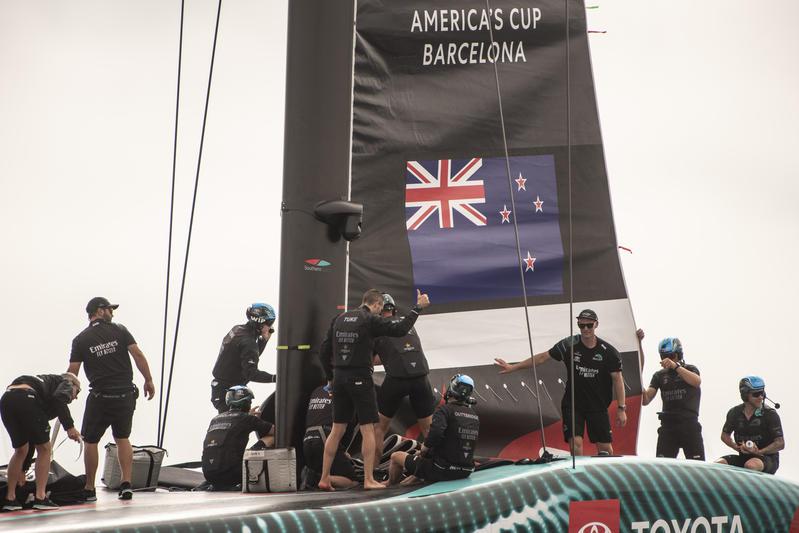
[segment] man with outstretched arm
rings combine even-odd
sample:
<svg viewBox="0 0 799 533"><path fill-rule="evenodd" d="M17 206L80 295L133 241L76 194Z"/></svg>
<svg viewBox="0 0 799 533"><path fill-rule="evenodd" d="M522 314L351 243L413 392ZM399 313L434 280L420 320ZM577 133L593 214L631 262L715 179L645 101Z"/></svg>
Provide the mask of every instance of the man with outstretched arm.
<svg viewBox="0 0 799 533"><path fill-rule="evenodd" d="M90 387L87 398L81 433L85 442L84 461L86 472L85 496L88 502L96 501L95 479L99 461L98 443L110 425L117 448L121 474L119 499L130 500L133 495L131 484L133 452L129 437L131 432L133 415L139 392L133 381L131 356L144 379L144 392L149 401L155 396L155 388L147 360L131 334L123 325L112 322L114 310L118 308L118 304L111 304L105 297L94 297L88 303L86 309L90 324L73 341L68 372L77 375L83 363Z"/></svg>
<svg viewBox="0 0 799 533"><path fill-rule="evenodd" d="M539 365L551 358L563 362L568 370L573 346L575 385L568 376L565 391L561 404L564 438L570 445L575 455L583 455L583 434L586 424L591 442L595 443L600 454L612 454L612 433L607 410L615 394L617 402L616 422L619 427L626 425L625 392L620 354L613 346L595 335L598 324L598 316L593 310L585 309L576 317L580 334L563 339L550 349L518 363L510 364L500 358L495 358L495 364L502 368L501 373L508 373ZM575 386L575 407L571 405L571 386ZM572 436L572 412L574 411L576 434Z"/></svg>
<svg viewBox="0 0 799 533"><path fill-rule="evenodd" d="M401 321L394 321L379 316L384 304L382 292L371 288L364 293L360 308L340 314L333 320L320 350L320 358L328 381L332 380L333 394L333 427L325 443L322 471L318 487L323 490L334 490L330 478L331 467L347 425L356 413L362 437L362 453L364 461L364 489L380 489L385 487L376 481L373 474L376 447L374 426L379 420L372 374L373 370L373 342L376 337L387 336L398 337L406 335L414 325L422 309L429 305L428 296L417 290L417 304Z"/></svg>

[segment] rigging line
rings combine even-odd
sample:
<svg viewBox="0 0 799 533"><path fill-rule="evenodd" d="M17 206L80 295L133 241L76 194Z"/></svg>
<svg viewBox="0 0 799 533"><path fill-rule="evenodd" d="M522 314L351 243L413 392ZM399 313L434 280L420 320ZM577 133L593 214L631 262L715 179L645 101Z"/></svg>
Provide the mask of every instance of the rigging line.
<svg viewBox="0 0 799 533"><path fill-rule="evenodd" d="M176 176L176 168L180 98L182 56L183 46L185 0L181 0L179 45L176 92L175 119L173 147L172 170L168 237L168 255L167 259L164 316L161 364L159 387L159 403L157 437L157 441L160 445L162 441L161 436L162 410L164 389L164 375L166 360L166 342L168 322L169 295L171 271L171 259L173 232L174 207Z"/></svg>
<svg viewBox="0 0 799 533"><path fill-rule="evenodd" d="M536 391L536 401L539 418L539 425L541 433L542 450L547 451L546 439L539 390L539 382L535 363L527 296L525 279L521 259L521 253L518 224L516 215L515 198L513 190L513 184L510 167L508 145L497 64L496 58L493 65L498 101L498 105L506 167L507 177L513 213L513 223L517 254L517 260L520 276L528 342ZM495 41L492 27L489 23L489 34L492 48ZM490 0L486 0L486 7L489 13L491 12Z"/></svg>
<svg viewBox="0 0 799 533"><path fill-rule="evenodd" d="M160 435L159 447L163 447L172 381L180 322L185 286L187 268L189 256L194 218L201 166L210 95L218 36L222 0L218 0L218 7L216 16L214 36L209 71L206 95L196 172L187 240L183 268L175 329L173 340L173 344L164 413Z"/></svg>
<svg viewBox="0 0 799 533"><path fill-rule="evenodd" d="M568 261L569 281L569 318L571 343L570 344L570 374L569 381L571 385L570 392L571 429L572 441L570 448L573 469L576 468L575 442L576 436L576 421L574 367L574 333L573 306L574 302L573 283L573 228L572 205L572 148L571 125L571 107L570 103L571 93L570 56L570 23L569 0L565 0L566 52L566 113L567 153L568 196L569 230L569 257Z"/></svg>

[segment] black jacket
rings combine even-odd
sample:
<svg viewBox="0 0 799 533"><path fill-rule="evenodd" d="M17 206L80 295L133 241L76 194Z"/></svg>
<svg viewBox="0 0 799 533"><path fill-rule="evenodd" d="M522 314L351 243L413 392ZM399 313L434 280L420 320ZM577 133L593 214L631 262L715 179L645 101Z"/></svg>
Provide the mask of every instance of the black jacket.
<svg viewBox="0 0 799 533"><path fill-rule="evenodd" d="M49 420L58 417L63 429L68 430L74 427L74 423L67 405L72 402L72 384L60 375L46 374L32 376L26 375L18 377L10 385L26 384L33 388L38 401L45 412Z"/></svg>
<svg viewBox="0 0 799 533"><path fill-rule="evenodd" d="M259 358L266 346L266 341L260 337L260 333L252 324L248 323L233 327L223 340L213 371L213 377L225 385L245 385L250 381L262 383L271 383L275 381L275 376L265 371L258 369Z"/></svg>
<svg viewBox="0 0 799 533"><path fill-rule="evenodd" d="M479 431L479 418L470 406L460 402L451 402L437 407L433 415L431 427L425 440L425 446L430 449L430 455L436 463L443 467L454 467L467 471L474 470L474 451L476 447Z"/></svg>

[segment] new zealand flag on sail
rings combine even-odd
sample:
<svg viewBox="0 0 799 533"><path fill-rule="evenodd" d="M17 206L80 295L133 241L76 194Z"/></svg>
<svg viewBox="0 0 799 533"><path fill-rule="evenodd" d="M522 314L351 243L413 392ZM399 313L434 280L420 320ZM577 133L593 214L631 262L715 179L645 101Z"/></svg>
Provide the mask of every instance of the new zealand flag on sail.
<svg viewBox="0 0 799 533"><path fill-rule="evenodd" d="M510 166L515 206L513 213L505 158L475 158L459 160L407 161L406 166L406 225L412 258L414 285L427 292L435 303L451 303L482 300L500 300L520 297L522 293L519 269L522 265L528 296L559 295L563 292L563 248L559 223L554 156L550 155L510 157ZM517 251L513 225L514 219L518 225L521 255Z"/></svg>

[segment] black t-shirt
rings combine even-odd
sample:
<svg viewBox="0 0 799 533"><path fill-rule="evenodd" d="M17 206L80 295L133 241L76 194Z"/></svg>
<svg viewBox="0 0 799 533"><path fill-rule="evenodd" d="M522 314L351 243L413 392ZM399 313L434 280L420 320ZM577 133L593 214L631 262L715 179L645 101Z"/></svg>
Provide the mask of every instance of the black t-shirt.
<svg viewBox="0 0 799 533"><path fill-rule="evenodd" d="M438 464L445 467L454 466L469 470L474 469L474 451L476 447L479 433L479 417L470 406L459 402L451 402L437 407L432 417L431 427L425 440L425 446L431 449L433 460Z"/></svg>
<svg viewBox="0 0 799 533"><path fill-rule="evenodd" d="M211 421L203 444L202 467L204 473L225 471L230 469L241 468L244 453L249 437L250 432L255 431L259 438L265 436L271 428L270 424L247 412L232 410L215 416Z"/></svg>
<svg viewBox="0 0 799 533"><path fill-rule="evenodd" d="M267 343L260 337L260 333L251 323L234 326L222 341L217 360L212 372L212 376L227 386L238 385L245 385L251 381L262 383L270 383L275 381L274 375L258 369L259 359Z"/></svg>
<svg viewBox="0 0 799 533"><path fill-rule="evenodd" d="M123 325L100 319L96 319L73 340L70 361L83 363L85 372L90 384L90 388L97 390L110 390L130 388L133 386L133 372L128 347L136 343L132 335Z"/></svg>
<svg viewBox="0 0 799 533"><path fill-rule="evenodd" d="M380 337L375 340L374 351L379 356L387 375L396 378L409 378L429 375L429 366L422 348L421 340L413 327L404 337Z"/></svg>
<svg viewBox="0 0 799 533"><path fill-rule="evenodd" d="M678 420L687 418L698 419L701 392L700 388L689 385L676 370L664 368L656 372L653 376L649 386L656 390L660 389L663 407L664 422L671 418ZM694 365L684 364L685 369L699 375L699 370Z"/></svg>
<svg viewBox="0 0 799 533"><path fill-rule="evenodd" d="M312 428L319 427L323 428L325 437L331 433L333 422L333 396L331 390L326 385L317 387L312 393L309 402L305 422L306 434L304 440L319 438L323 440L321 435L316 431L306 431ZM354 421L349 423L345 432L340 442L339 448L343 450L347 449L353 440L355 425Z"/></svg>
<svg viewBox="0 0 799 533"><path fill-rule="evenodd" d="M571 347L574 343L574 369L576 383L575 394L575 403L578 410L588 412L606 410L613 398L611 373L621 371L622 367L620 354L613 346L599 338L594 348L588 348L582 343L580 334L572 337L564 338L549 350L549 355L554 359L563 362L568 370L570 365ZM569 405L571 397L571 382L567 376L567 382L562 404Z"/></svg>
<svg viewBox="0 0 799 533"><path fill-rule="evenodd" d="M735 441L740 444L750 440L754 442L757 447L761 449L773 443L776 438L783 437L783 432L780 418L775 409L764 406L754 412L751 418L747 419L744 413L744 403L729 409L723 428L723 433L732 434ZM779 455L777 453L768 455Z"/></svg>

